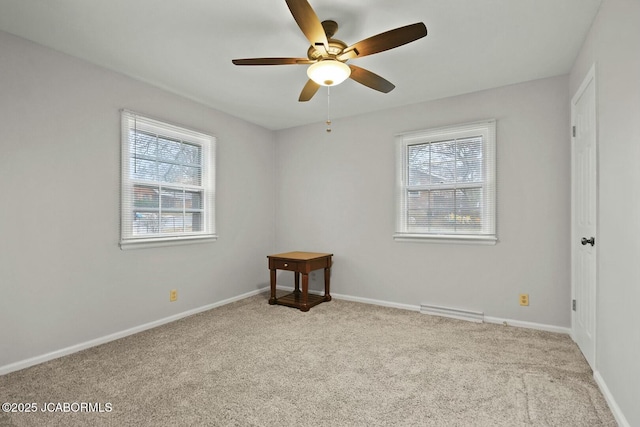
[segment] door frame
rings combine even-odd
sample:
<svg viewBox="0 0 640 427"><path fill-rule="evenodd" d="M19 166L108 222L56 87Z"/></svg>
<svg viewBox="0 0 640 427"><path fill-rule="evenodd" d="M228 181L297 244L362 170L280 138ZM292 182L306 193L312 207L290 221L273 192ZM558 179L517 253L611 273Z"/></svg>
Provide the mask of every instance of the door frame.
<svg viewBox="0 0 640 427"><path fill-rule="evenodd" d="M592 82L594 86L595 120L594 126L595 136L594 158L595 164L595 174L596 174L594 194L595 198L595 228L596 244L594 248L595 252L595 264L594 291L595 295L593 305L593 320L594 324L593 333L593 350L592 359L590 363L592 370L596 372L597 346L597 305L599 290L599 270L598 266L599 254L599 216L599 153L598 122L598 97L596 75L596 65L594 62L586 74L580 86L571 99L571 199L571 239L570 243L571 253L571 301L573 302L576 297L575 270L577 259L575 245L581 237L576 231L576 225L574 220L576 184L574 180L574 149L575 139L573 135L573 127L576 121L576 104L587 88ZM571 337L576 343L576 313L571 305Z"/></svg>

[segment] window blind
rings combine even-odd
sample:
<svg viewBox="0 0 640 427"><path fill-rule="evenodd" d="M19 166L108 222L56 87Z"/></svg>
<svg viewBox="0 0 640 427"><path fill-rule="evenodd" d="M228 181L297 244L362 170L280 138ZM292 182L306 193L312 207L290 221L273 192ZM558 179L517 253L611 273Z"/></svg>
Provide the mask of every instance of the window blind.
<svg viewBox="0 0 640 427"><path fill-rule="evenodd" d="M496 183L495 120L484 121L402 134L396 136L396 160L397 178L396 182L397 206L396 238L440 238L444 237L495 240L496 232Z"/></svg>
<svg viewBox="0 0 640 427"><path fill-rule="evenodd" d="M122 176L121 205L121 246L131 243L139 243L215 237L215 137L160 121L124 110L122 114Z"/></svg>

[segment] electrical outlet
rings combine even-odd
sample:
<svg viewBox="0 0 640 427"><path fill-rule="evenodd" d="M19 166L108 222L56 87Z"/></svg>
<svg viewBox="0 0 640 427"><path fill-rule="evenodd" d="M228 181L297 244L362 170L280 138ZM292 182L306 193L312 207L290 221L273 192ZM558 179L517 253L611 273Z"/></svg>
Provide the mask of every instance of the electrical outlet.
<svg viewBox="0 0 640 427"><path fill-rule="evenodd" d="M177 301L178 295L177 296L177 291L178 290L174 289L170 291L170 302L172 302Z"/></svg>
<svg viewBox="0 0 640 427"><path fill-rule="evenodd" d="M529 304L529 295L527 294L520 294L519 297L519 302L521 306L528 306Z"/></svg>

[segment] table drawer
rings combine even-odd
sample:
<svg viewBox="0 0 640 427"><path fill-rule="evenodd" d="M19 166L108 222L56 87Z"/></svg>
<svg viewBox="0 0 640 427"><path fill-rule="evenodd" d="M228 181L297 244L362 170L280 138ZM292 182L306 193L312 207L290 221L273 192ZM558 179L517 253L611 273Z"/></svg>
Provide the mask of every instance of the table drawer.
<svg viewBox="0 0 640 427"><path fill-rule="evenodd" d="M297 271L298 265L296 262L277 260L271 260L271 269L276 269L293 271Z"/></svg>

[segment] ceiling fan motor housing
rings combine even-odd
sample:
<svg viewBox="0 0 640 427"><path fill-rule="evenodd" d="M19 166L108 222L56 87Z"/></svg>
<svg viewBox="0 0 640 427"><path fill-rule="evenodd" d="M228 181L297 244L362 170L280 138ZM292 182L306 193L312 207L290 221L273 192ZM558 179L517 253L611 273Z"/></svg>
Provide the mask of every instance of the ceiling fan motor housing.
<svg viewBox="0 0 640 427"><path fill-rule="evenodd" d="M335 39L328 39L329 46L327 50L328 56L329 58L333 59L343 51L347 46L343 41ZM314 46L310 46L308 50L307 55L310 60L316 60L323 59L323 50L319 49Z"/></svg>
<svg viewBox="0 0 640 427"><path fill-rule="evenodd" d="M307 55L310 60L335 59L337 55L341 54L346 47L347 49L347 44L340 40L332 38L338 30L338 25L336 21L330 20L326 20L321 23L327 37L328 47L325 54L324 46L317 47L313 45L310 46L308 50ZM347 62L345 60L340 62Z"/></svg>

